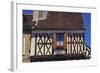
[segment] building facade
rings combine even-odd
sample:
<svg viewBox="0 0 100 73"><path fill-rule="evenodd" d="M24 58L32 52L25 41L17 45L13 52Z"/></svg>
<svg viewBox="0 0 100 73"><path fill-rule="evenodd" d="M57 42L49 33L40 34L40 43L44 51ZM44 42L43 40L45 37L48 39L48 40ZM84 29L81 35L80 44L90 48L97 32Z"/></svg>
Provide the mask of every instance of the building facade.
<svg viewBox="0 0 100 73"><path fill-rule="evenodd" d="M54 12L50 11L46 12L42 12L38 11L36 16L36 11L35 13L34 10L32 15L23 15L23 47L23 62L27 62L42 61L66 60L83 59L89 59L91 56L91 48L86 45L85 40L84 34L86 29L85 30L83 15L82 17L82 13L78 13L64 12ZM42 13L46 13L46 15L44 14ZM45 17L44 19L42 18Z"/></svg>

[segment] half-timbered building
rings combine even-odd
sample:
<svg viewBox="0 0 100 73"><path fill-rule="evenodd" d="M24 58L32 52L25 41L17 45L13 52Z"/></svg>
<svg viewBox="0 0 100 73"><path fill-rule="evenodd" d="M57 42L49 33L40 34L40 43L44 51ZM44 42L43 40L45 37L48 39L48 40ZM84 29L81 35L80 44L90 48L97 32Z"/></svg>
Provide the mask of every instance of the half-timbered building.
<svg viewBox="0 0 100 73"><path fill-rule="evenodd" d="M86 28L85 30L83 15L82 17L82 13L63 12L59 12L47 11L49 12L43 11L33 11L33 14L29 15L23 14L23 60L24 62L45 61L63 60L86 59L89 59L91 56L91 51L90 46L89 48L85 42L85 38L84 35Z"/></svg>

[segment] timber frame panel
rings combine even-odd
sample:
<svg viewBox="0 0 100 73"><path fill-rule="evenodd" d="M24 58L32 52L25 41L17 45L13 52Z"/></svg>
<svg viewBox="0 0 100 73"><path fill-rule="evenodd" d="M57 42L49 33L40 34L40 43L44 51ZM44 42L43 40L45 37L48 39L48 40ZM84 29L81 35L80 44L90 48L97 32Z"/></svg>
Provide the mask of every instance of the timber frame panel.
<svg viewBox="0 0 100 73"><path fill-rule="evenodd" d="M60 59L58 60L63 59L63 60L67 59L69 60L72 59L89 59L91 56L91 51L88 49L87 48L86 44L85 46L84 33L74 33L70 32L72 33L66 33L65 31L64 36L64 42L63 40L64 44L64 49L66 53L61 56L63 57L59 56L59 58L54 57L56 58L54 59L53 56L55 56L54 53L55 48L56 50L57 43L56 38L56 34L55 32L51 33L46 33L43 32L39 33L34 33L35 35L34 39L35 37L35 52L34 50L35 54L34 56L30 56L31 62L34 61L42 61L51 60L55 60L58 59L56 60ZM64 57L62 56L65 56L66 55L65 59ZM50 58L52 59L47 59ZM87 52L87 56L86 54ZM38 58L39 56L39 60ZM47 46L48 45L50 46ZM46 58L43 58L44 57Z"/></svg>

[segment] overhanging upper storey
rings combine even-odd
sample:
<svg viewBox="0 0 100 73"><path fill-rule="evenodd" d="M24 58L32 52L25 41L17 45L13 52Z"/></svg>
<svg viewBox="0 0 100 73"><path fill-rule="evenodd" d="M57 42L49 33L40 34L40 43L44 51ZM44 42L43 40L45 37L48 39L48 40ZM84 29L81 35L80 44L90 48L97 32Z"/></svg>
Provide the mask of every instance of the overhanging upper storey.
<svg viewBox="0 0 100 73"><path fill-rule="evenodd" d="M49 11L44 13L46 13L46 15L45 14L43 15L43 12L37 12L37 14L35 13L37 15L31 14L33 15L24 15L23 13L23 28L24 26L23 30L26 31L32 31L30 30L38 31L36 30L40 31L38 30L42 31L46 31L44 30L49 31L57 31L55 30L60 31L84 31L85 29L84 24L84 20L82 14L83 13L77 13L73 12L75 13L69 12L57 12ZM43 16L47 16L44 18L46 19L44 19L38 20L40 19L38 18ZM35 20L37 21L32 21Z"/></svg>

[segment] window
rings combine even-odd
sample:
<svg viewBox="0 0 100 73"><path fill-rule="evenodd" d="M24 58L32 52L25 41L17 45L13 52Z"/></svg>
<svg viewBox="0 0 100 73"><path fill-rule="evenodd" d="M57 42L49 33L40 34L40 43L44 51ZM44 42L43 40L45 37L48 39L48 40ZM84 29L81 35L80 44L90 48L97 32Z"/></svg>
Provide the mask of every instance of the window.
<svg viewBox="0 0 100 73"><path fill-rule="evenodd" d="M57 45L55 50L54 48L54 55L62 55L66 53L64 49L64 33L56 33L56 40L57 44L55 45Z"/></svg>
<svg viewBox="0 0 100 73"><path fill-rule="evenodd" d="M56 35L57 39L56 37L57 45L58 46L63 46L64 44L63 45L64 41L64 33L57 33Z"/></svg>

